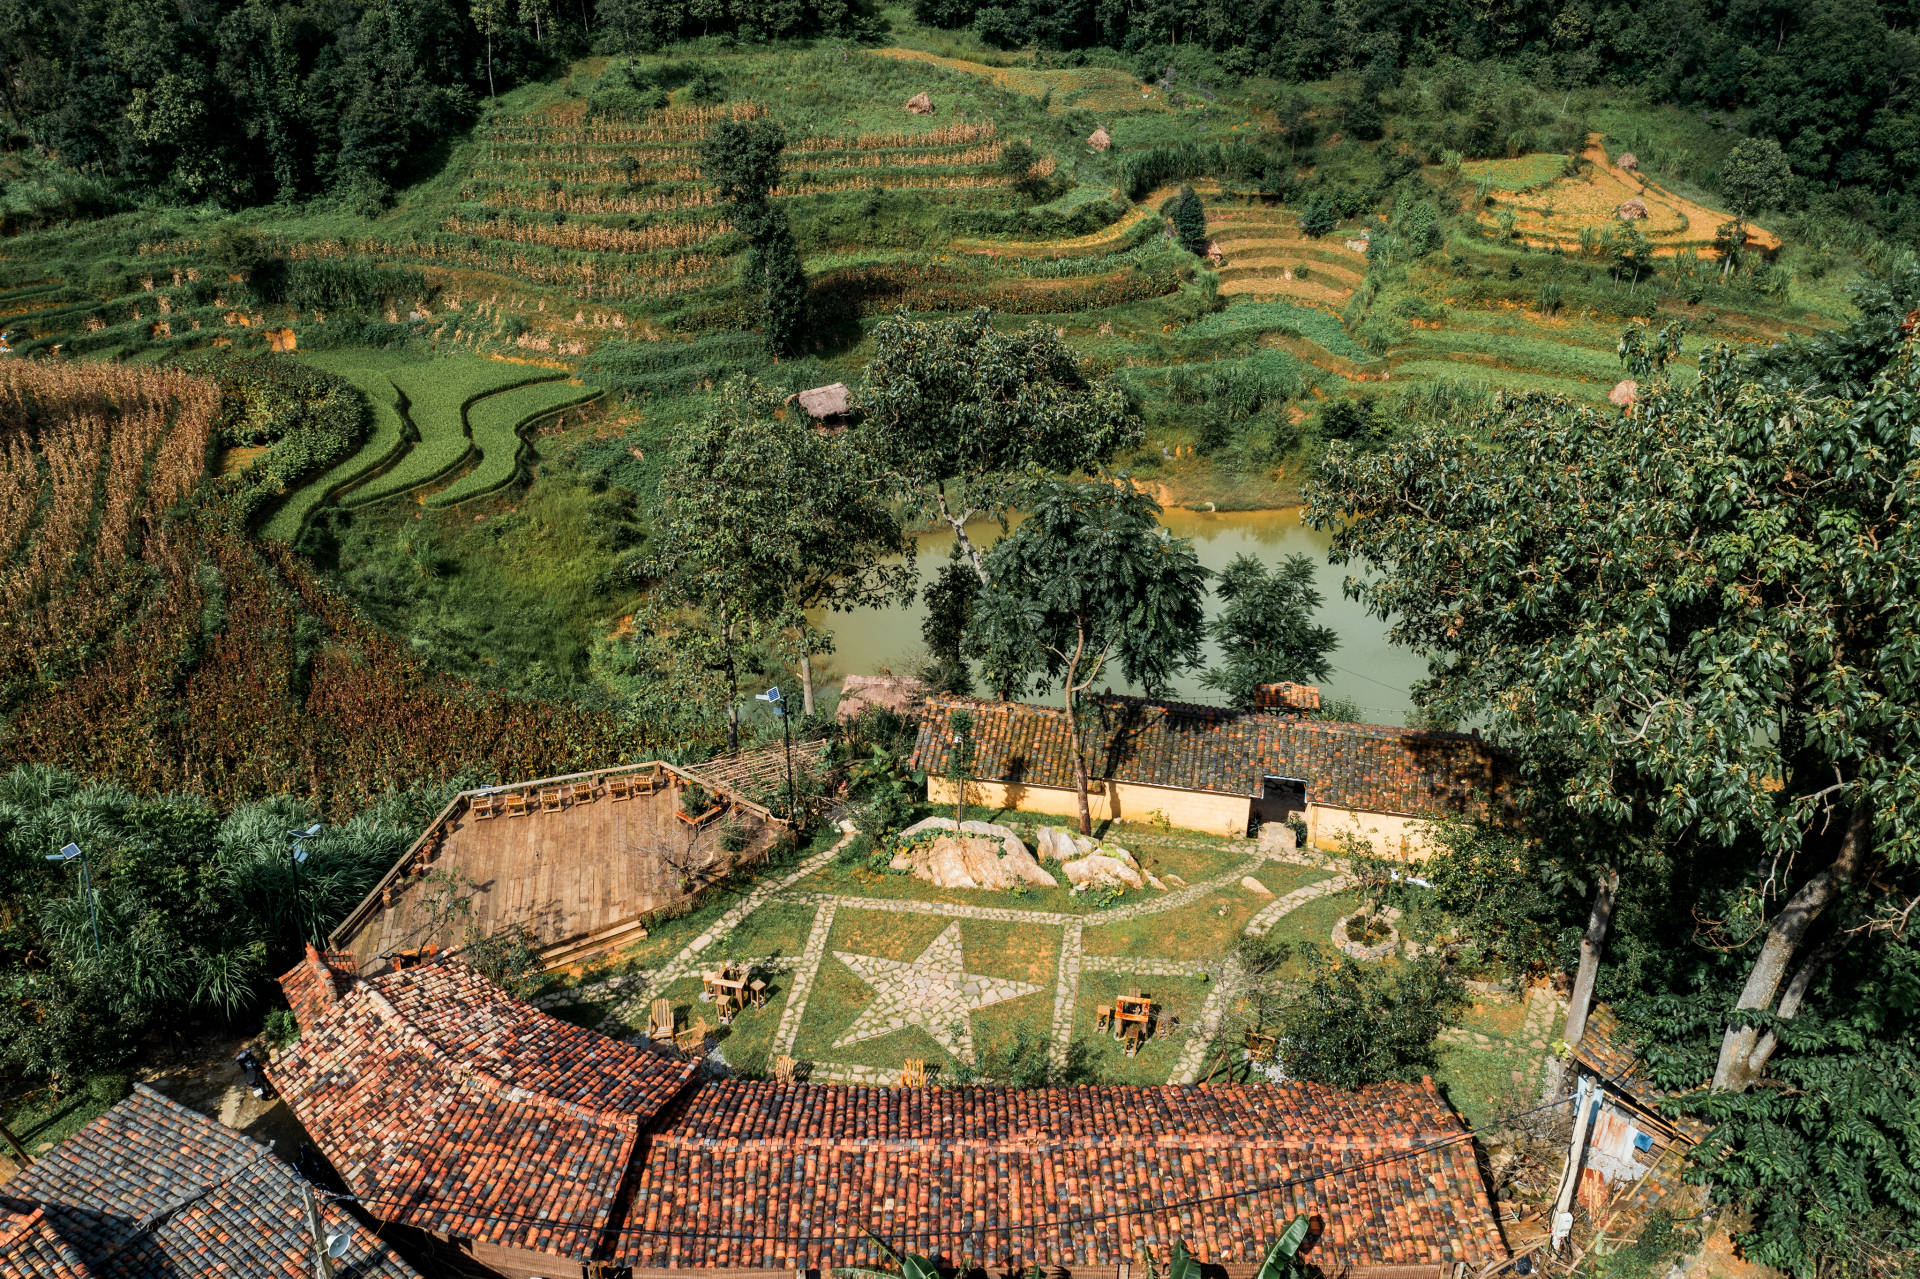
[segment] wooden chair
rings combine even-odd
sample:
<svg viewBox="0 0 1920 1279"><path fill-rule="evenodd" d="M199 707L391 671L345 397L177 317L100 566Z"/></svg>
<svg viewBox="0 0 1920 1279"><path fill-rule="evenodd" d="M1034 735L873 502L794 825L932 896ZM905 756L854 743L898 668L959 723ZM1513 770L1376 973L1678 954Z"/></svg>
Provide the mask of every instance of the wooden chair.
<svg viewBox="0 0 1920 1279"><path fill-rule="evenodd" d="M1096 1007L1096 1033L1106 1032L1112 1025L1113 1008L1109 1005L1101 1005Z"/></svg>
<svg viewBox="0 0 1920 1279"><path fill-rule="evenodd" d="M541 789L538 795L538 800L541 811L550 813L562 811L563 803L563 790L559 788Z"/></svg>
<svg viewBox="0 0 1920 1279"><path fill-rule="evenodd" d="M924 1059L910 1058L905 1061L900 1080L900 1087L926 1087L926 1064Z"/></svg>
<svg viewBox="0 0 1920 1279"><path fill-rule="evenodd" d="M675 1030L675 1018L670 1000L662 998L652 1002L649 1017L647 1031L649 1038L657 1040L672 1040Z"/></svg>
<svg viewBox="0 0 1920 1279"><path fill-rule="evenodd" d="M526 795L522 792L516 791L505 794L502 808L506 817L513 817L526 815L527 811Z"/></svg>
<svg viewBox="0 0 1920 1279"><path fill-rule="evenodd" d="M490 819L497 815L497 798L490 792L472 796L469 801L469 814L478 819Z"/></svg>
<svg viewBox="0 0 1920 1279"><path fill-rule="evenodd" d="M606 793L610 800L621 801L629 799L635 793L633 776L627 774L620 774L606 777Z"/></svg>
<svg viewBox="0 0 1920 1279"><path fill-rule="evenodd" d="M794 1080L796 1061L790 1056L782 1055L776 1058L774 1071L776 1083L790 1083Z"/></svg>
<svg viewBox="0 0 1920 1279"><path fill-rule="evenodd" d="M752 1003L756 1009L764 1009L768 1003L767 984L763 979L754 979L750 985Z"/></svg>
<svg viewBox="0 0 1920 1279"><path fill-rule="evenodd" d="M711 1030L706 1020L702 1017L674 1036L674 1042L677 1048L684 1053L703 1054L705 1049L705 1042Z"/></svg>
<svg viewBox="0 0 1920 1279"><path fill-rule="evenodd" d="M581 779L575 781L563 788L567 799L572 803L577 804L593 802L595 795L594 787L592 781L587 779Z"/></svg>

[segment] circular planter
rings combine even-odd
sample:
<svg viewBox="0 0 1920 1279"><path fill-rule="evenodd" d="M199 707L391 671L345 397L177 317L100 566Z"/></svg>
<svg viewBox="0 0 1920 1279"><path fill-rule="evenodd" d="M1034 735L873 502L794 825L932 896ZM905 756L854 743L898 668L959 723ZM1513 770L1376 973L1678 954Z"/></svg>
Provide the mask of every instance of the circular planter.
<svg viewBox="0 0 1920 1279"><path fill-rule="evenodd" d="M1349 921L1359 916L1359 911L1336 920L1333 928L1331 939L1336 947L1345 954L1362 961L1376 961L1393 952L1401 944L1401 938L1396 928L1389 924L1387 938L1370 946L1349 940L1346 933L1346 928Z"/></svg>

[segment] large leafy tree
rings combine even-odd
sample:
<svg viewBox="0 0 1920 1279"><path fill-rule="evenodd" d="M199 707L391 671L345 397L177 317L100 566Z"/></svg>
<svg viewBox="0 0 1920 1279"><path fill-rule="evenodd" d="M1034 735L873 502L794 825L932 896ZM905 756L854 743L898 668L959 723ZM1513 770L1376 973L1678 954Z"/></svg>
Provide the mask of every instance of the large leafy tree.
<svg viewBox="0 0 1920 1279"><path fill-rule="evenodd" d="M874 330L875 350L860 405L866 418L862 433L870 451L899 478L920 514L936 515L951 525L984 584L990 571L964 529L970 518L1003 516L1022 482L1037 471L1065 473L1090 466L1139 441L1142 427L1119 389L1089 376L1081 359L1055 328L1035 323L1012 335L995 330L990 312L981 307L969 317L942 321L912 321L903 313L884 319Z"/></svg>
<svg viewBox="0 0 1920 1279"><path fill-rule="evenodd" d="M729 748L738 748L739 683L750 650L780 635L795 636L807 713L812 711L811 656L829 646L805 619L811 608L847 609L910 601L913 591L913 544L888 501L887 478L844 436L822 436L799 411L779 412L780 396L742 377L724 385L706 419L693 431L662 490L664 497L656 513L655 555L645 570L663 580L651 622L656 628L674 626L726 680Z"/></svg>
<svg viewBox="0 0 1920 1279"><path fill-rule="evenodd" d="M1741 1095L1772 1074L1817 989L1842 1009L1874 1008L1875 1038L1914 1047L1913 1002L1889 1000L1829 971L1848 946L1898 948L1920 888L1920 781L1909 764L1920 741L1920 621L1909 566L1920 547L1914 509L1920 472L1920 418L1910 337L1858 398L1823 398L1717 348L1702 356L1699 384L1681 389L1660 377L1624 417L1536 394L1503 401L1479 438L1428 433L1371 456L1336 445L1309 496L1309 518L1333 530L1335 560L1369 564L1375 575L1355 588L1400 641L1432 659L1418 699L1454 721L1475 721L1532 762L1537 818L1606 824L1586 845L1641 853L1595 853L1588 869L1633 891L1685 891L1698 935L1646 974L1646 992L1685 1005L1685 1017L1668 1007L1666 1061L1689 1061L1720 1096L1701 1102L1724 1123L1754 1198L1808 1194L1793 1165L1845 1167L1827 1212L1920 1208L1911 1174L1920 1146L1899 1114L1920 1103L1920 1088L1891 1075L1866 1091L1859 1076L1816 1122L1810 1110ZM1808 1255L1784 1244L1774 1255L1798 1266ZM1865 382L1857 362L1834 376Z"/></svg>
<svg viewBox="0 0 1920 1279"><path fill-rule="evenodd" d="M1244 554L1236 557L1221 573L1215 591L1226 606L1209 626L1210 636L1222 650L1223 664L1203 674L1201 684L1224 693L1235 706L1252 709L1259 685L1283 682L1320 682L1333 671L1327 656L1339 646L1338 634L1330 628L1312 623L1311 617L1325 600L1314 584L1315 562L1304 554L1292 554L1271 570L1257 558Z"/></svg>
<svg viewBox="0 0 1920 1279"><path fill-rule="evenodd" d="M1091 830L1085 751L1080 732L1082 696L1117 662L1124 676L1153 695L1162 694L1175 674L1199 665L1206 569L1200 565L1189 540L1172 538L1155 520L1159 506L1125 481L1087 484L1049 482L1038 490L1028 519L990 551L986 563L988 582L975 606L974 621L987 682L1009 695L1057 683L1077 744L1073 759L1082 833Z"/></svg>
<svg viewBox="0 0 1920 1279"><path fill-rule="evenodd" d="M786 133L778 122L764 118L752 121L724 121L712 128L702 145L701 174L715 185L719 198L726 202L734 227L748 238L750 246L741 276L746 294L758 301L768 342L779 352L795 351L805 316L807 296L806 277L787 216L771 200L781 175Z"/></svg>

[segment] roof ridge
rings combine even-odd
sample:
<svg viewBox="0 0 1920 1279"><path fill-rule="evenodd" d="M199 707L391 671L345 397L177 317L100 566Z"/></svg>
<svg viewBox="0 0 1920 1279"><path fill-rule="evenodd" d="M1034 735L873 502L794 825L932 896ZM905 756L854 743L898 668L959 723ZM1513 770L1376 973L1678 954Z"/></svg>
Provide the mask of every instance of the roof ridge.
<svg viewBox="0 0 1920 1279"><path fill-rule="evenodd" d="M713 1137L685 1136L668 1132L649 1133L649 1144L675 1149L750 1151L765 1149L796 1150L915 1150L935 1148L974 1150L986 1153L1008 1153L1080 1150L1109 1150L1115 1142L1112 1135L1036 1140L930 1136L918 1138L829 1136ZM1394 1151L1420 1149L1461 1135L1437 1132L1379 1137L1241 1137L1192 1134L1131 1135L1126 1139L1136 1146L1201 1150L1228 1149L1237 1150L1356 1149Z"/></svg>
<svg viewBox="0 0 1920 1279"><path fill-rule="evenodd" d="M493 1072L471 1062L460 1060L416 1024L370 981L356 983L355 991L361 991L373 1002L382 1019L395 1026L403 1041L414 1047L423 1045L426 1053L449 1070L463 1090L471 1083L508 1101L538 1104L572 1117L627 1130L630 1134L639 1128L634 1116L627 1112L595 1108L547 1092L537 1091L502 1078ZM548 1015L530 1007L529 1012L541 1016Z"/></svg>

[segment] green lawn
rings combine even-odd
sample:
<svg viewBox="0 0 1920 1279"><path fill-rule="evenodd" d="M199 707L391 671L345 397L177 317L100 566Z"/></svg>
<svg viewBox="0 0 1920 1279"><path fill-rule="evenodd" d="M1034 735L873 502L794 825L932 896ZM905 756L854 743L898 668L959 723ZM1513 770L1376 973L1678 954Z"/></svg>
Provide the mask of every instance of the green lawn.
<svg viewBox="0 0 1920 1279"><path fill-rule="evenodd" d="M1091 925L1083 932L1083 948L1087 954L1186 959L1204 958L1230 950L1253 915L1275 900L1234 884L1181 908L1108 925ZM1328 877L1328 872L1309 867L1268 862L1252 874L1278 896ZM1282 919L1274 936L1288 935L1295 915L1307 908L1301 907Z"/></svg>

